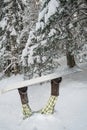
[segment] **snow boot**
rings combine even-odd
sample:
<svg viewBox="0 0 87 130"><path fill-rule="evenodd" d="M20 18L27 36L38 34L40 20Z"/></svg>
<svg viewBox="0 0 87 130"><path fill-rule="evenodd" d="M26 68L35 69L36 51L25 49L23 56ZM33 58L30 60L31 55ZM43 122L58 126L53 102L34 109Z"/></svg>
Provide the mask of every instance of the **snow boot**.
<svg viewBox="0 0 87 130"><path fill-rule="evenodd" d="M40 112L42 114L53 114L54 112L54 108L58 97L57 96L53 96L51 95L46 105Z"/></svg>
<svg viewBox="0 0 87 130"><path fill-rule="evenodd" d="M56 104L58 96L59 96L59 84L62 80L62 77L61 77L51 80L51 95L46 105L40 112L42 114L53 114L54 112L54 108Z"/></svg>
<svg viewBox="0 0 87 130"><path fill-rule="evenodd" d="M22 104L23 114L23 119L25 119L31 116L32 114L32 112L30 106L27 104Z"/></svg>

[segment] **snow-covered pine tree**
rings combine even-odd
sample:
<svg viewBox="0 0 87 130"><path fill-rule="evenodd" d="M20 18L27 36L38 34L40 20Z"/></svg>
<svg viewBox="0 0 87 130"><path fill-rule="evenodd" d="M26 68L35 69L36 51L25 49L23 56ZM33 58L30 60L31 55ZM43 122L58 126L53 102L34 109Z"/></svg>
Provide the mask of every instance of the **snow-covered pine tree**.
<svg viewBox="0 0 87 130"><path fill-rule="evenodd" d="M87 14L86 16L87 12L87 1L85 0L78 0L79 9L78 12L78 20L77 18L78 22L77 20L77 25L75 29L77 33L76 34L74 38L75 39L76 39L77 44L78 42L78 48L75 55L76 55L77 61L78 62L87 62L87 34L86 36L87 32L87 23L86 25L87 19Z"/></svg>
<svg viewBox="0 0 87 130"><path fill-rule="evenodd" d="M84 50L81 48L85 48L85 53L87 49L86 48L86 41L85 41L86 39L85 34L86 34L84 29L85 27L86 29L85 24L87 18L86 14L87 10L86 12L87 9L86 6L86 2L85 0L83 1L84 0L80 1L70 0L69 1L68 0L66 4L65 2L65 7L63 12L66 16L66 20L64 21L65 23L65 27L67 31L68 36L66 38L66 52L68 52L67 54L68 64L71 64L70 66L76 65L75 64L75 60L74 62L73 60L75 56L76 58L80 52L80 55L83 55L81 51ZM76 61L77 63L77 58ZM71 63L74 63L74 64L73 64Z"/></svg>
<svg viewBox="0 0 87 130"><path fill-rule="evenodd" d="M25 1L27 8L25 10L24 22L27 23L25 25L25 29L26 27L28 34L27 32L28 36L28 39L26 43L26 45L23 51L22 56L22 64L23 62L22 66L23 64L24 77L25 79L28 78L32 77L33 69L32 68L34 67L30 67L29 63L28 65L29 61L28 63L29 60L33 62L32 60L34 59L29 59L28 57L31 52L32 48L31 47L31 50L29 46L33 46L30 44L33 44L33 41L31 40L35 39L34 29L35 27L35 23L37 22L39 7L40 9L40 5L39 1L33 0L26 0L26 3Z"/></svg>
<svg viewBox="0 0 87 130"><path fill-rule="evenodd" d="M66 50L65 48L66 53L67 65L70 67L74 67L76 63L75 62L74 56L73 52L76 46L75 47L75 42L73 38L73 34L74 35L71 31L70 29L72 24L71 17L71 15L74 20L74 17L72 15L73 11L77 8L77 1L73 0L66 0L68 1L65 0L63 1L61 1L61 5L63 6L62 17L62 19L60 19L61 27L63 23L64 27L65 31L66 29L66 37L64 38L62 42L64 41L65 46Z"/></svg>
<svg viewBox="0 0 87 130"><path fill-rule="evenodd" d="M55 67L56 68L57 68L59 64L58 65L57 58L61 55L59 49L60 47L57 41L57 34L59 37L60 31L61 30L57 27L59 26L56 22L57 18L56 20L57 13L59 13L60 8L60 4L59 0L45 0L43 1L42 2L41 9L39 14L38 21L36 24L36 29L33 31L32 36L29 36L29 39L26 45L25 50L27 50L28 66L29 64L30 69L29 73L31 73L30 71L32 70L32 74L33 73L36 75L41 76L43 74L49 73L53 71Z"/></svg>
<svg viewBox="0 0 87 130"><path fill-rule="evenodd" d="M1 30L0 41L1 39L0 46L0 54L1 62L0 68L1 66L1 71L6 70L6 68L8 68L6 72L8 74L10 74L12 72L10 68L14 68L12 67L16 64L13 64L13 62L15 63L19 61L20 61L21 53L24 48L25 44L26 43L28 38L29 32L33 27L35 24L35 20L36 22L39 7L39 3L37 6L35 0L32 1L32 0L21 1L23 0L13 0L15 1L10 0L6 1L2 0L1 5L1 15L0 24ZM23 72L25 73L24 71L26 70L25 67ZM28 69L27 65L26 68ZM19 63L18 63L19 65L21 64ZM23 69L22 67L21 71ZM16 53L15 51L16 49ZM15 60L17 61L14 61Z"/></svg>
<svg viewBox="0 0 87 130"><path fill-rule="evenodd" d="M54 68L57 68L59 64L57 61L57 60L60 55L59 47L60 48L61 48L58 42L57 37L59 36L60 30L58 27L58 25L56 21L58 19L56 19L58 14L60 10L60 4L59 0L46 0L42 1L42 6L39 14L38 21L36 24L36 29L37 41L38 45L36 49L35 47L35 51L34 55L37 56L35 60L36 60L36 64L38 68L38 73L42 74L51 73L56 69Z"/></svg>
<svg viewBox="0 0 87 130"><path fill-rule="evenodd" d="M29 61L27 63L29 66L29 73L31 72L33 76L33 73L37 73L40 77L42 72L42 74L48 73L54 69L52 68L58 67L57 61L55 65L55 62L59 57L66 54L67 58L67 65L68 63L69 67L73 67L75 65L75 61L74 57L79 49L80 43L79 45L79 41L83 43L81 40L81 31L82 26L77 24L80 23L79 18L79 17L83 17L78 14L78 10L80 10L79 1L71 0L46 0L42 1L41 9L39 14L38 21L36 24L36 30L35 30L32 32L31 32L27 43L25 48L27 56L27 60L25 61ZM79 34L79 38L78 36L75 36ZM83 0L82 2L84 3ZM84 14L85 16L85 11ZM78 38L78 42L77 40ZM77 30L79 31L76 31Z"/></svg>
<svg viewBox="0 0 87 130"><path fill-rule="evenodd" d="M0 31L1 29L0 38L0 61L1 59L0 65L2 69L1 70L1 71L6 70L5 73L7 73L7 75L10 75L12 72L17 73L17 71L19 71L20 62L20 58L22 51L24 45L22 44L21 43L22 36L20 36L24 33L22 32L24 28L23 21L24 9L24 5L21 0L7 0L9 1L5 0L2 0L1 3L2 7L1 5L1 10L0 15L1 13L0 22ZM5 69L8 68L7 70Z"/></svg>
<svg viewBox="0 0 87 130"><path fill-rule="evenodd" d="M4 0L1 0L0 3L0 71L4 70L3 69L2 62L3 62L3 58L2 57L4 53L4 48L2 48L2 44L4 31L4 26L5 28L6 24L3 25L3 14L4 16L3 8ZM2 23L1 21L2 19Z"/></svg>

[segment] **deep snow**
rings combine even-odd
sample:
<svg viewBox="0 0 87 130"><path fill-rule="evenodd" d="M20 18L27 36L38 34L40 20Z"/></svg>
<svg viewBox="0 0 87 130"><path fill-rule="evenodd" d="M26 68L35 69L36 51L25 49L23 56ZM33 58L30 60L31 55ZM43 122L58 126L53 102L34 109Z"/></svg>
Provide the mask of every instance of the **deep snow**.
<svg viewBox="0 0 87 130"><path fill-rule="evenodd" d="M86 70L84 71L75 73L63 78L63 80L61 84L60 85L60 94L57 103L55 107L55 113L52 115L41 115L40 113L36 113L34 114L29 118L23 121L22 118L22 114L20 98L17 90L11 91L4 94L0 96L0 130L87 130L87 72ZM33 111L36 111L42 108L46 103L50 95L50 83L45 83L41 85L35 85L28 88L28 93L30 105ZM18 81L22 80L22 76L18 75L17 77L13 76L10 78L0 81L0 86L2 89L3 85L4 85L9 83L13 85L16 81Z"/></svg>

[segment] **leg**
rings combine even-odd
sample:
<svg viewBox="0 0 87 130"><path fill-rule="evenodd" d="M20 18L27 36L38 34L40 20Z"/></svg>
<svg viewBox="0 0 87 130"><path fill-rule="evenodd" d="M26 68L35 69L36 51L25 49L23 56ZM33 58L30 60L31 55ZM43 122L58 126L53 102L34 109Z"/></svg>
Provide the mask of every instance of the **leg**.
<svg viewBox="0 0 87 130"><path fill-rule="evenodd" d="M44 106L46 107L42 109L41 112L43 114L52 114L54 112L54 108L58 97L59 95L59 85L62 80L62 77L61 77L51 80L51 95L48 101L46 106Z"/></svg>
<svg viewBox="0 0 87 130"><path fill-rule="evenodd" d="M27 91L27 87L22 88L18 89L18 91L20 95L22 106L23 111L24 119L32 115L32 112L30 106L28 104L28 98Z"/></svg>

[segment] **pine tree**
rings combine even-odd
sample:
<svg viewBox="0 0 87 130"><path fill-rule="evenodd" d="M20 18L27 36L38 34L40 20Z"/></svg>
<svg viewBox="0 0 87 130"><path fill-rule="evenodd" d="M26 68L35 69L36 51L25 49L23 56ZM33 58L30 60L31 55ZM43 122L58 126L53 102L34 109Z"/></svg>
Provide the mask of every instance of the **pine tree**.
<svg viewBox="0 0 87 130"><path fill-rule="evenodd" d="M45 0L46 1L42 1L41 9L39 15L38 22L36 24L36 28L33 33L34 37L33 38L29 37L30 39L28 41L28 47L25 48L29 48L29 51L27 53L29 52L28 56L28 60L29 62L28 63L31 71L32 70L33 70L32 74L33 72L36 76L37 75L41 76L43 74L50 73L55 69L53 68L57 68L59 64L56 62L54 61L58 58L59 52L58 54L59 48L59 46L57 44L57 34L59 34L59 30L57 28L57 23L55 26L56 16L57 14L55 13L59 12L59 1L54 0L56 1L49 0L51 1ZM33 63L31 60L29 59L33 59ZM50 8L53 9L51 12ZM50 20L51 15L52 17ZM53 38L54 36L55 38L55 39ZM31 69L32 68L34 69ZM30 74L30 71L29 72Z"/></svg>
<svg viewBox="0 0 87 130"><path fill-rule="evenodd" d="M86 15L87 11L87 1L85 0L82 0L78 1L79 8L78 15L78 19L77 26L76 30L78 30L78 32L76 36L76 41L79 43L77 53L76 52L78 59L77 57L77 62L87 62L87 34L86 36L87 32L87 23L86 25L87 17Z"/></svg>
<svg viewBox="0 0 87 130"><path fill-rule="evenodd" d="M34 66L31 67L30 64L32 63L28 63L31 61L33 64L33 60L31 55L29 56L30 53L32 53L32 47L29 46L33 46L32 45L34 41L35 43L36 37L34 33L35 31L34 30L36 21L37 23L38 12L40 7L39 2L37 5L36 2L38 1L32 0L34 1L30 0L27 0L26 3L27 3L27 7L25 11L25 14L28 14L26 16L30 15L29 16L27 19L25 16L24 20L25 19L24 21L26 21L26 26L28 26L28 32L29 34L27 42L24 51L23 49L22 58L23 67L24 69L23 68L24 72L25 77L24 75L25 80L27 78L32 78L33 72L33 68Z"/></svg>
<svg viewBox="0 0 87 130"><path fill-rule="evenodd" d="M68 61L68 64L72 64L70 65L71 67L75 65L75 61L74 59L75 55L77 57L79 53L80 53L84 53L80 51L84 51L83 49L84 47L87 51L86 46L86 41L85 32L84 27L85 29L85 23L87 18L85 14L86 12L86 1L76 1L72 0L74 1L68 1L67 4L68 8L65 8L65 12L67 9L68 14L67 12L68 16L67 14L68 17L66 21L66 27L68 34L67 40L68 38L69 40L69 41L66 47L66 51L67 49L68 51L67 56L67 59L70 59L66 61ZM68 55L72 55L70 56L68 56ZM77 58L76 61L77 63ZM83 54L79 54L81 55Z"/></svg>
<svg viewBox="0 0 87 130"><path fill-rule="evenodd" d="M28 39L29 33L35 25L35 23L37 20L37 16L39 8L39 3L37 6L35 0L25 0L27 1L19 0L11 0L5 1L7 0L2 0L0 4L1 9L0 14L0 62L0 71L6 70L6 68L8 68L7 71L5 71L9 76L14 70L15 63L19 69L20 66L21 68L21 63L20 65L21 59L21 55L26 43ZM27 73L26 72L28 68L26 64L26 67L22 68L18 71L23 71L23 73ZM25 56L25 60L26 62L26 58Z"/></svg>
<svg viewBox="0 0 87 130"><path fill-rule="evenodd" d="M21 38L22 32L24 28L23 22L24 6L24 5L21 0L13 0L15 1L10 0L8 1L4 1L2 2L2 6L1 10L2 8L0 23L1 23L0 26L1 28L0 43L1 41L0 46L0 53L1 51L0 56L1 60L0 64L1 63L0 67L1 65L2 70L6 70L4 69L8 68L5 72L8 76L12 73L18 73L20 64L20 59L22 51L24 45L21 44Z"/></svg>
<svg viewBox="0 0 87 130"><path fill-rule="evenodd" d="M65 14L64 15L63 19L65 22L64 21L65 28L67 35L65 39L63 39L67 42L65 43L66 49L66 54L67 64L70 68L75 66L76 65L73 52L75 48L75 43L73 42L75 42L73 38L73 34L70 29L71 28L70 25L72 24L71 17L74 19L74 17L72 15L73 11L77 8L77 1L73 0L69 0L69 1L66 2L66 0L63 4L64 7L65 5L63 12L61 12ZM66 19L68 20L65 20Z"/></svg>
<svg viewBox="0 0 87 130"><path fill-rule="evenodd" d="M84 37L85 31L82 32L81 30L83 30L81 25L84 23L79 20L80 17L82 19L83 12L81 15L77 12L80 12L81 14L80 8L81 10L82 2L80 6L79 3L79 1L71 0L43 0L42 3L41 8L39 14L38 21L36 24L36 29L30 32L29 38L26 45L24 53L26 56L27 65L29 66L29 75L31 72L32 78L33 74L35 74L40 76L43 74L49 73L55 70L58 66L59 65L56 59L60 58L62 56L66 55L67 59L67 65L70 67L74 67L77 61L75 61L75 57L79 51L82 46L82 49L84 45L86 45L82 39L86 39L85 35ZM87 9L83 10L86 11L86 10ZM81 44L79 43L80 41L81 43ZM85 11L84 14L85 16Z"/></svg>

